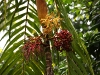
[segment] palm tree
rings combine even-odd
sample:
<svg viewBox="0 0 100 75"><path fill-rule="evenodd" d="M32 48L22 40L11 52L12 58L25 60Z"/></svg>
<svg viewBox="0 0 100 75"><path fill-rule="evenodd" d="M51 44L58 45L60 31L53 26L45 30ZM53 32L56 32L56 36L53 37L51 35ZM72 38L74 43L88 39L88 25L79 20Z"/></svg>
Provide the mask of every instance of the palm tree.
<svg viewBox="0 0 100 75"><path fill-rule="evenodd" d="M50 20L47 15L51 12L51 9L48 7L48 14L47 14L47 8L40 7L41 6L42 5L46 7L42 2L40 3L38 3L39 0L16 0L11 0L5 1L7 0L1 0L0 3L0 31L6 30L5 31L7 32L1 37L1 41L4 37L9 36L7 39L5 46L3 50L4 50L1 56L0 57L0 75L86 75L91 74L89 75L94 75L94 73L92 67L92 63L89 55L83 41L81 39L77 33L75 28L74 27L67 14L67 11L65 7L67 5L64 3L62 3L66 0L61 1L61 0L50 1L48 0L46 1L47 5L48 6L49 6L49 1L52 5L53 2L56 6L57 7L53 6L54 13L52 10L53 14L57 13L57 15L56 16L60 15L56 18L58 19L57 21L61 18L61 25L58 29L55 27L56 28L52 30L52 29L45 33L45 31L41 30L41 27L46 30L47 30L47 24L45 20L48 19L50 22ZM54 36L56 35L57 37L59 33L56 31L60 29L59 28L62 28L62 30L67 30L72 36L71 46L71 50L70 51L66 51L66 49L62 46L60 47L60 51L55 48L54 47L54 42L53 38L57 38L58 41L58 38ZM40 37L42 42L42 46L43 52L42 51L38 51L40 52L35 54L34 50L29 56L31 57L27 61L24 56L23 46L25 46L25 50L26 48L26 44L28 41L28 47L30 47L30 43L34 43L34 39L30 41L30 37L34 38L35 37ZM64 65L64 69L62 69L62 63L67 63ZM44 9L46 9L46 10L42 11L41 10L39 11L40 8L43 10ZM59 22L57 22L57 26L59 24L60 24ZM51 22L55 25L54 21ZM55 19L55 16L51 19ZM35 45L35 49L36 47L38 45ZM59 42L63 42L62 40ZM61 50L62 48L62 52L60 52ZM40 16L41 14L42 16L42 17ZM33 50L33 45L32 48ZM37 10L36 8L37 6ZM37 14L38 12L38 16Z"/></svg>

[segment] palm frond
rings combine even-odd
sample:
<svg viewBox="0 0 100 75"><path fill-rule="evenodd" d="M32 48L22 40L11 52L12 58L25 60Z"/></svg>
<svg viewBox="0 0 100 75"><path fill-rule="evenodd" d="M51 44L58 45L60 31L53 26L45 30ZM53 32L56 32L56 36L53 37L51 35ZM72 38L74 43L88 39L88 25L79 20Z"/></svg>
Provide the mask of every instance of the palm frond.
<svg viewBox="0 0 100 75"><path fill-rule="evenodd" d="M11 74L9 75L27 74L32 75L30 74L37 75L43 75L43 71L42 67L45 65L40 63L42 63L42 61L34 63L34 59L33 62L26 63L25 60L24 58L23 60L22 47L24 43L26 38L28 38L25 36L33 35L33 33L31 33L35 30L39 35L41 32L39 26L38 28L39 21L37 17L35 5L34 1L28 1L30 0L26 1L24 0L16 1L18 0L12 1L14 0L8 0L10 1L6 2L7 7L6 11L8 11L4 14L3 12L5 12L1 10L4 6L5 5L1 6L0 5L0 10L2 14L0 16L0 24L3 26L0 26L0 31L4 30L5 29L6 29L6 33L1 37L1 41L4 37L9 36L9 38L7 38L6 44L4 48L4 50L0 58L0 64L2 65L0 69L1 70L0 73L2 75ZM3 16L6 15L6 19L2 17L5 17ZM3 0L0 2L1 4L2 5ZM6 20L6 22L4 21Z"/></svg>

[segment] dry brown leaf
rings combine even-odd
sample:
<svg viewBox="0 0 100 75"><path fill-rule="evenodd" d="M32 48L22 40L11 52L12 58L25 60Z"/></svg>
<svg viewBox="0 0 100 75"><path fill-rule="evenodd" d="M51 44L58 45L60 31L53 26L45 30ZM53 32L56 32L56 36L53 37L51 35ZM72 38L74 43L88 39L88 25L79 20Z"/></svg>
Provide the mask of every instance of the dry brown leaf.
<svg viewBox="0 0 100 75"><path fill-rule="evenodd" d="M37 10L38 16L40 20L42 19L46 19L45 18L47 14L47 8L46 1L44 0L36 0Z"/></svg>

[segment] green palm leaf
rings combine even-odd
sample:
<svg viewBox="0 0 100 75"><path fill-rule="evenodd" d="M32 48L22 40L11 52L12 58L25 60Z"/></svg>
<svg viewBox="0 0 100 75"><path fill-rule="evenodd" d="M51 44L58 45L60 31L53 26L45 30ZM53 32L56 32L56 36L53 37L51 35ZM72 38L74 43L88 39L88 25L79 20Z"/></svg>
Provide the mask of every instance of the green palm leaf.
<svg viewBox="0 0 100 75"><path fill-rule="evenodd" d="M15 0L16 1L11 0L6 3L7 9L6 7L7 11L5 14L3 12L0 16L1 20L0 19L0 24L2 24L1 28L0 26L0 31L4 30L5 29L6 29L6 33L2 36L1 41L4 37L9 36L8 41L7 39L6 44L4 48L4 52L3 52L1 57L0 58L0 64L2 64L2 67L0 68L1 72L0 70L0 75L18 75L23 74L27 75L25 74L34 75L43 75L43 70L45 69L41 68L45 65L40 63L43 61L39 60L41 61L37 63L33 63L34 61L33 59L33 62L29 62L28 65L25 61L25 59L23 59L22 50L22 46L24 42L25 37L23 36L27 36L32 35L34 34L32 33L34 30L39 33L41 33L40 28L36 25L39 24L39 21L37 17L36 10L32 4L36 5L35 4L34 1L30 1L32 3L29 3L29 1L22 0L19 1ZM4 15L6 15L6 19L2 18L4 17ZM0 9L4 8L2 7L4 6L0 6ZM1 3L1 5L3 0L0 3ZM3 11L0 10L2 13Z"/></svg>

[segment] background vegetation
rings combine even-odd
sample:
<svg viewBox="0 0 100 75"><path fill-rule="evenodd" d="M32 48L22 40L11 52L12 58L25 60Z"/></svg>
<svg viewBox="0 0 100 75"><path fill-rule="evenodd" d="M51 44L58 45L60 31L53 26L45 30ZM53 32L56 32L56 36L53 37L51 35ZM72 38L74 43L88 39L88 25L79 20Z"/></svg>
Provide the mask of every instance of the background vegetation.
<svg viewBox="0 0 100 75"><path fill-rule="evenodd" d="M46 0L49 12L47 13L52 13L59 14L62 19L61 23L61 27L64 29L67 29L72 34L73 38L72 46L73 52L68 52L62 51L64 52L58 52L57 50L53 49L51 50L52 56L52 62L54 73L54 75L100 75L100 0L80 0L82 1L76 0ZM37 15L36 2L35 0L0 0L0 32L2 31L6 31L3 36L0 36L0 41L5 37L9 36L8 37L5 46L0 54L0 75L44 75L45 73L46 65L45 61L45 57L41 56L38 58L37 59L37 55L33 57L28 61L25 60L23 56L22 47L24 44L25 40L27 36L37 36L41 34L41 26Z"/></svg>

